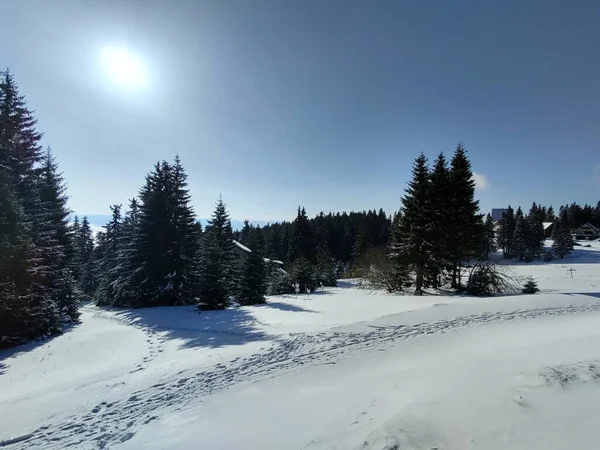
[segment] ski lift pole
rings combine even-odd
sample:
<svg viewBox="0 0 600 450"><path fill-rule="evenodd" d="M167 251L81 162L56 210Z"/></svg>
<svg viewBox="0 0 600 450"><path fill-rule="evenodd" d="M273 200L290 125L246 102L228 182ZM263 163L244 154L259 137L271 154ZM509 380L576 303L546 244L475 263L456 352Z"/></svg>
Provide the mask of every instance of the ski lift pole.
<svg viewBox="0 0 600 450"><path fill-rule="evenodd" d="M567 269L568 273L569 271L572 279L573 277L573 272L577 270L573 268L571 268Z"/></svg>

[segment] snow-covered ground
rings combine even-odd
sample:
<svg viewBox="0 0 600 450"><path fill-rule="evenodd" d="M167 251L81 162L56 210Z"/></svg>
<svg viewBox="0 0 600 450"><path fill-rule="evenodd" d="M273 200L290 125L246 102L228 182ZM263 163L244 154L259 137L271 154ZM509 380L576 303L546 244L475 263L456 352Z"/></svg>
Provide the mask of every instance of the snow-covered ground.
<svg viewBox="0 0 600 450"><path fill-rule="evenodd" d="M600 242L591 242L592 248L579 248L565 261L508 265L516 278L536 277L542 292L538 295L485 298L434 295L422 297L388 295L357 288L350 281L307 298L287 296L269 298L268 305L199 314L192 308L162 308L128 311L83 307L82 323L58 338L0 352L0 447L11 449L39 448L194 449L535 449L596 448L600 433L596 425L600 403Z"/></svg>

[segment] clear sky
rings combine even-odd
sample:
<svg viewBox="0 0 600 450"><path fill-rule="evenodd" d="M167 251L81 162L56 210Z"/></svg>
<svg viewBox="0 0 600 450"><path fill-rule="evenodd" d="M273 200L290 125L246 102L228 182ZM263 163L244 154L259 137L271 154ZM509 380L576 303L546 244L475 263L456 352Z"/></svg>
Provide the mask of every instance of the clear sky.
<svg viewBox="0 0 600 450"><path fill-rule="evenodd" d="M483 211L511 204L586 202L595 204L600 198L600 2L593 0L442 1L260 0L52 0L3 1L0 31L0 65L10 67L38 118L45 142L52 146L68 181L71 209L80 214L107 214L111 203L126 203L138 190L153 162L179 154L187 170L197 216L208 217L221 192L234 219L290 220L301 203L312 217L321 210L397 209L415 157L423 151L432 159L442 150L450 154L458 141L464 141L480 182L477 192Z"/></svg>

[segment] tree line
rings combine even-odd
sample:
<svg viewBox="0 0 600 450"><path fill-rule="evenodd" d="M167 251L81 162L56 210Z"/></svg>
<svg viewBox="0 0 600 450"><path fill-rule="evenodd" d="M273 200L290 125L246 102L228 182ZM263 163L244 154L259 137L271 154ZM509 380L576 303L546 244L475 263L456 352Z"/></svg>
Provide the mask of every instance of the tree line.
<svg viewBox="0 0 600 450"><path fill-rule="evenodd" d="M9 347L33 338L58 333L79 317L78 308L82 301L94 301L97 305L133 308L159 306L194 305L203 310L227 308L233 300L242 306L263 303L267 294L290 293L297 282L302 290L334 285L341 276L370 277L390 291L410 290L420 295L428 288L463 289L465 270L473 259L485 260L500 248L506 257L527 261L543 256L544 222L553 222L554 253L563 258L572 248L571 229L586 222L600 225L600 207L565 205L556 216L553 209L534 204L527 214L509 207L499 223L480 214L470 162L463 144L457 146L449 162L441 152L431 166L423 153L415 160L411 178L398 211L391 216L382 210L319 214L309 219L305 208L299 205L295 220L258 227L246 222L241 230L233 231L225 203L219 198L205 230L197 220L187 185L187 174L180 159L157 162L125 209L120 205L110 206L112 218L95 237L86 217L71 220L65 182L50 148L43 149L35 120L9 71L0 73L0 347Z"/></svg>
<svg viewBox="0 0 600 450"><path fill-rule="evenodd" d="M14 345L35 337L59 333L65 324L79 319L77 288L73 275L73 269L77 262L75 258L74 237L68 222L69 215L65 183L50 148L42 149L40 143L42 135L36 131L36 120L19 93L17 85L11 73L6 71L0 73L0 348Z"/></svg>

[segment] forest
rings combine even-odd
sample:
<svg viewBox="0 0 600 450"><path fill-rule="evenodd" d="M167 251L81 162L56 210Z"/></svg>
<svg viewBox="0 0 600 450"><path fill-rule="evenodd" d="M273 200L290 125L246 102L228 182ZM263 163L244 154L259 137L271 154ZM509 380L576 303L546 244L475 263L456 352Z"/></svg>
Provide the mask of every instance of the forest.
<svg viewBox="0 0 600 450"><path fill-rule="evenodd" d="M321 212L310 219L304 207L299 206L295 220L258 227L246 221L242 229L233 231L225 200L218 198L211 219L204 229L197 219L187 185L187 174L180 158L155 163L127 205L111 205L112 218L95 237L86 216L79 218L69 209L66 183L50 148L41 146L42 135L11 72L0 73L0 349L59 333L79 320L79 307L85 302L124 308L194 305L201 311L264 303L267 295L291 293L296 282L303 292L334 285L341 277L360 277L385 290L423 295L429 289L448 289L475 294L488 293L483 275L491 273L489 264L476 265L501 250L504 257L524 261L567 257L574 245L572 230L587 221L600 227L600 202L595 206L564 205L556 213L552 207L533 204L527 213L509 206L498 224L479 211L471 166L465 146L460 142L449 159L441 152L430 165L424 153L415 158L412 176L404 193L399 192L398 210L392 213L377 209L359 212ZM553 251L544 249L544 225L553 222ZM250 250L241 258L238 243ZM481 267L480 277L473 277L473 267ZM471 268L467 282L464 278L465 268Z"/></svg>

